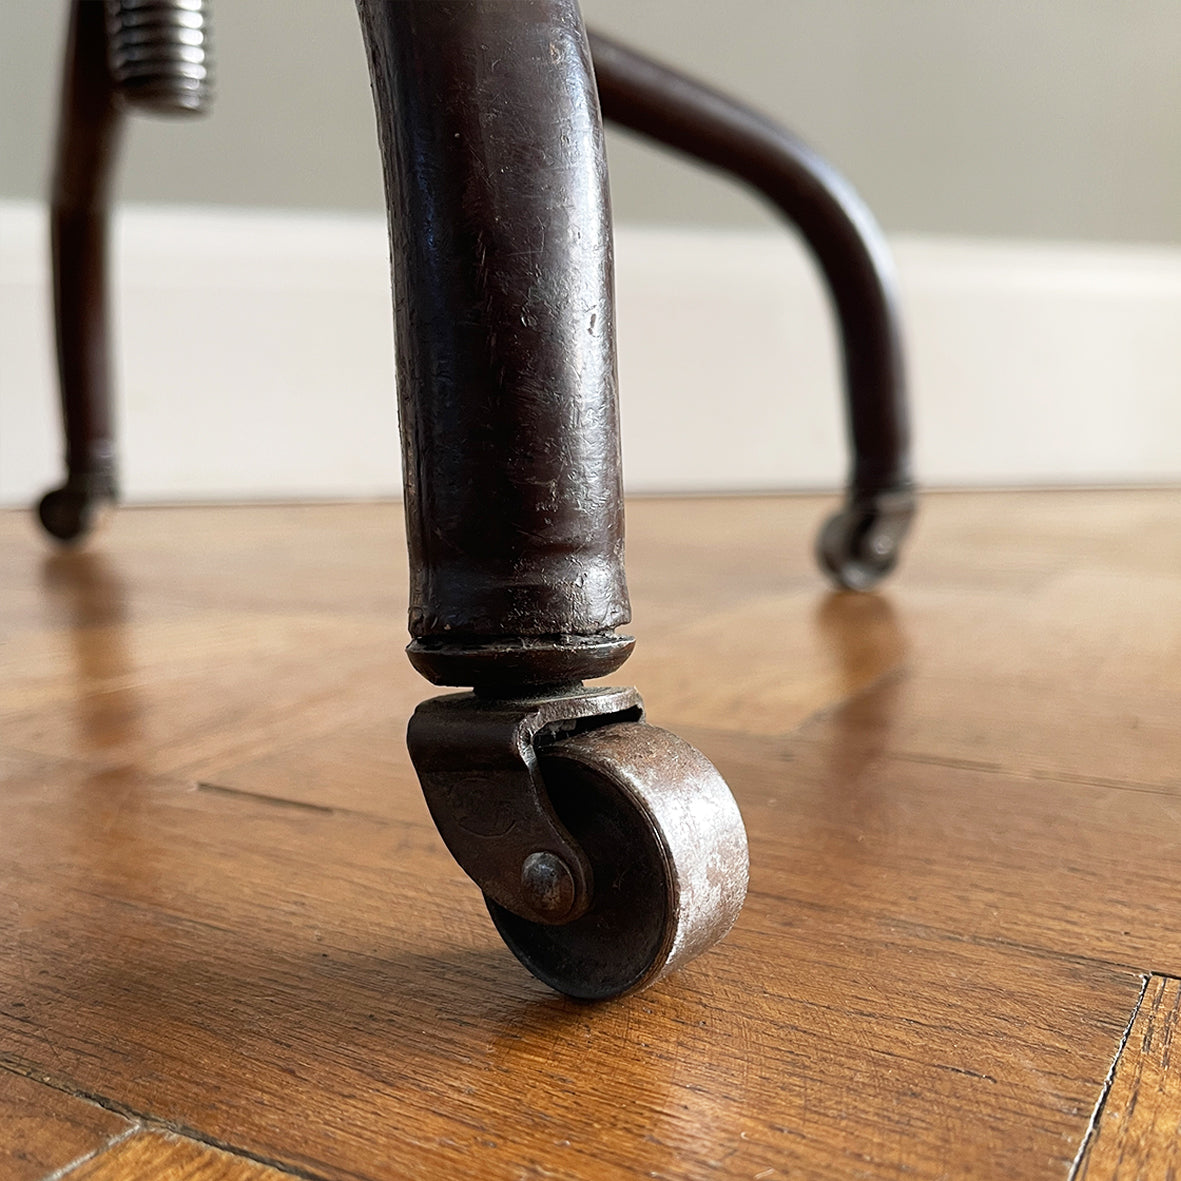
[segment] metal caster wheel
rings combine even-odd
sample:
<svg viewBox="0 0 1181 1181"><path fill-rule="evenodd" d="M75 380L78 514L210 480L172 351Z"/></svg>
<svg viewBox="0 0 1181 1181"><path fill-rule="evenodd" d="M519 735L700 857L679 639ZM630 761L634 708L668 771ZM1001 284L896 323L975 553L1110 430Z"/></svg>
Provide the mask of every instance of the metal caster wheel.
<svg viewBox="0 0 1181 1181"><path fill-rule="evenodd" d="M87 489L68 484L48 492L39 501L37 512L41 525L50 536L65 544L73 544L82 541L92 530L99 516L99 510L106 501L95 496Z"/></svg>
<svg viewBox="0 0 1181 1181"><path fill-rule="evenodd" d="M817 560L822 570L841 588L856 591L870 590L893 570L899 559L902 544L913 520L915 506L913 492L899 491L856 500L828 519L822 528L817 541Z"/></svg>
<svg viewBox="0 0 1181 1181"><path fill-rule="evenodd" d="M720 941L736 920L746 893L748 874L747 838L739 810L725 782L705 756L670 732L638 722L596 728L561 741L539 754L540 773L556 815L586 855L593 872L592 901L583 915L558 925L533 922L486 898L491 917L509 949L535 976L559 992L579 1000L603 1000L642 988Z"/></svg>
<svg viewBox="0 0 1181 1181"><path fill-rule="evenodd" d="M511 951L534 975L558 991L580 1000L602 1000L641 988L717 943L733 925L745 897L748 872L747 840L739 810L723 779L705 756L673 734L643 723L643 703L634 689L570 687L556 693L504 700L463 693L422 702L410 722L406 740L433 819L452 856L481 889L494 922Z"/></svg>

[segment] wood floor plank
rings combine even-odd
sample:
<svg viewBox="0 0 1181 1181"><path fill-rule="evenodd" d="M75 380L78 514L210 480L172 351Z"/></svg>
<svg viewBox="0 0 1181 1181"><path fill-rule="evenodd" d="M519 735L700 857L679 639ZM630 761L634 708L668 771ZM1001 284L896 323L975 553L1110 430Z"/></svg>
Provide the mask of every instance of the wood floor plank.
<svg viewBox="0 0 1181 1181"><path fill-rule="evenodd" d="M831 908L836 916L851 911L977 940L1006 942L1059 955L1079 955L1118 964L1181 974L1181 880L1173 870L1181 834L1181 803L1175 793L1010 774L1001 770L894 757L866 738L891 707L889 685L808 728L806 736L760 737L681 727L681 733L714 760L742 805L748 828L767 837L767 854L781 870L777 888L794 902ZM309 802L324 799L430 833L430 819L415 783L400 730L372 717L225 770L218 782L230 790Z"/></svg>
<svg viewBox="0 0 1181 1181"><path fill-rule="evenodd" d="M801 576L803 505L784 507L781 501L713 502L698 540L689 504L668 516L663 541L652 539L664 505L640 502L652 519L633 529L630 568L641 643L627 669L648 697L654 720L671 727L690 725L766 734L786 733L823 702L825 684L857 694L879 675L903 686L892 698L887 727L875 722L868 740L896 753L988 764L1013 771L1181 787L1181 491L960 494L926 497L901 568L875 597L833 596ZM642 622L672 600L696 601L698 580L724 588L727 580L735 595L728 604L709 592L676 632L645 635ZM728 519L734 535L721 538Z"/></svg>
<svg viewBox="0 0 1181 1181"><path fill-rule="evenodd" d="M0 1046L14 1059L118 1100L145 1116L193 1128L259 1156L332 1177L477 1173L496 1178L544 1169L559 1177L748 1177L770 1168L791 1176L1032 1177L1066 1174L1141 984L1135 972L956 937L849 908L819 880L815 905L800 905L774 813L752 813L754 889L739 925L721 948L651 992L589 1009L555 997L525 974L498 944L477 896L426 828L197 790L123 770L92 776L64 762L10 782L3 795L0 887L20 921L3 923L0 992L38 1016L33 1024L0 1012Z"/></svg>
<svg viewBox="0 0 1181 1181"><path fill-rule="evenodd" d="M19 629L91 625L115 619L136 623L192 607L244 610L340 611L404 619L407 577L400 503L142 508L121 506L107 525L79 549L60 549L41 536L29 513L19 510L0 511L0 551L4 556L0 610L6 633Z"/></svg>
<svg viewBox="0 0 1181 1181"><path fill-rule="evenodd" d="M1135 1181L1142 1178L1171 1179L1181 1175L1181 979L1153 975L1148 980L1125 1045L1117 1063L1110 1088L1076 1176L1077 1181Z"/></svg>
<svg viewBox="0 0 1181 1181"><path fill-rule="evenodd" d="M777 735L893 674L904 678L884 741L896 753L999 765L1005 769L1175 787L1181 782L1181 681L1174 674L1181 645L1181 494L1170 492L930 496L905 562L882 595L828 596L811 560L807 538L828 502L819 498L634 502L630 507L629 571L639 646L625 673L642 688L656 722ZM135 760L153 770L215 780L231 760L301 739L309 726L345 721L379 700L395 726L428 690L404 661L405 574L396 506L326 506L312 509L140 510L124 514L95 553L49 556L17 514L0 514L7 676L0 687L10 742L40 753Z"/></svg>
<svg viewBox="0 0 1181 1181"><path fill-rule="evenodd" d="M1061 574L1033 594L1012 601L974 592L951 601L930 591L912 591L898 604L896 616L908 639L904 675L841 706L858 740L900 755L956 761L1031 774L1134 784L1181 791L1181 605L1181 577L1157 578L1093 572Z"/></svg>
<svg viewBox="0 0 1181 1181"><path fill-rule="evenodd" d="M813 590L805 595L780 594L750 599L701 617L667 633L654 634L637 627L637 652L625 668L645 697L652 722L670 728L693 726L772 735L791 732L810 718L849 699L905 667L910 657L909 645L889 597L829 594Z"/></svg>
<svg viewBox="0 0 1181 1181"><path fill-rule="evenodd" d="M305 732L344 720L369 693L379 694L407 713L421 694L410 673L402 673L403 693L384 673L403 664L399 644L382 645L387 633L357 619L274 613L256 616L202 608L172 619L147 621L129 630L119 626L93 627L67 633L43 632L20 636L6 644L5 667L13 672L0 687L0 707L5 717L6 740L14 746L38 753L119 762L132 761L155 772L187 768L199 776L204 765L221 763L273 745L285 733Z"/></svg>
<svg viewBox="0 0 1181 1181"><path fill-rule="evenodd" d="M291 1174L171 1133L155 1131L140 1131L65 1174L68 1181L158 1181L290 1181Z"/></svg>
<svg viewBox="0 0 1181 1181"><path fill-rule="evenodd" d="M0 1177L5 1181L35 1181L67 1167L74 1161L100 1150L112 1140L129 1132L133 1126L127 1119L96 1104L0 1067Z"/></svg>
<svg viewBox="0 0 1181 1181"><path fill-rule="evenodd" d="M1181 890L1174 870L1181 829L1181 495L1148 491L929 497L903 568L880 595L828 595L810 563L811 533L829 502L814 498L637 502L629 509L629 565L640 650L624 671L644 692L652 717L705 748L734 786L752 837L752 894L737 928L718 950L645 995L590 1009L557 999L526 975L498 944L475 890L441 848L403 751L404 718L430 690L404 661L405 572L396 505L125 512L93 551L51 557L21 516L0 516L0 1062L322 1177L547 1173L559 1177L1066 1177L1080 1146L1147 972L1181 974Z"/></svg>
<svg viewBox="0 0 1181 1181"><path fill-rule="evenodd" d="M762 734L784 734L838 697L852 698L889 679L890 709L886 717L876 703L855 700L845 708L861 711L865 739L895 753L1000 767L1010 771L1181 788L1181 491L928 497L903 566L877 596L827 596L815 582L801 591L788 574L779 590L769 585L771 572L791 563L765 514L769 543L760 555L738 525L750 502L731 508L739 539L730 543L729 567L681 533L669 532L687 551L679 594L690 601L697 593L689 562L716 573L718 560L737 591L749 580L759 594L739 593L729 605L704 595L699 611L668 633L644 634L642 620L663 606L647 597L643 540L632 546L640 645L626 670L646 694L654 720L669 727L698 726ZM658 581L664 599L676 588Z"/></svg>
<svg viewBox="0 0 1181 1181"><path fill-rule="evenodd" d="M1181 971L1181 881L1176 872L1177 849L1181 846L1181 802L1173 793L1016 776L1005 772L899 759L848 739L840 712L824 727L815 727L809 739L759 739L684 729L683 734L709 753L741 800L748 828L773 836L764 854L777 873L781 897L828 908L838 924L849 914L877 915L901 925L914 923L964 939L996 942L1172 973Z"/></svg>

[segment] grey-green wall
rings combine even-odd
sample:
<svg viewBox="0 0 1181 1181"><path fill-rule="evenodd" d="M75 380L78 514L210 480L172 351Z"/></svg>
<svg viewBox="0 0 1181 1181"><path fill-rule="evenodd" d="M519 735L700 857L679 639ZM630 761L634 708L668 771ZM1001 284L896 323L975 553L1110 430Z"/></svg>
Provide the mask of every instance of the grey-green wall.
<svg viewBox="0 0 1181 1181"><path fill-rule="evenodd" d="M1003 236L1181 242L1181 0L583 0L588 22L739 94L775 114L820 148L854 181L889 230ZM381 184L357 19L348 0L215 0L218 105L207 122L179 124L137 120L130 132L120 185L131 200L356 210L379 209ZM0 9L0 197L39 196L47 173L65 5L59 0L3 0ZM756 225L769 217L754 200L730 186L615 133L609 147L616 217L624 222Z"/></svg>

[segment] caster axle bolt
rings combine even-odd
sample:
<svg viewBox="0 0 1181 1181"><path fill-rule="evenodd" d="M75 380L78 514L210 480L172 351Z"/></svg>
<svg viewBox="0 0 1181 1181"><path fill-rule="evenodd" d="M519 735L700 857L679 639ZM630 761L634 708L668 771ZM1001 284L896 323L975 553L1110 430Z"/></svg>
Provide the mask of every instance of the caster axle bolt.
<svg viewBox="0 0 1181 1181"><path fill-rule="evenodd" d="M564 916L573 908L576 892L575 881L569 868L564 861L553 853L538 851L527 856L522 866L521 879L523 890L530 903L538 913L556 921Z"/></svg>

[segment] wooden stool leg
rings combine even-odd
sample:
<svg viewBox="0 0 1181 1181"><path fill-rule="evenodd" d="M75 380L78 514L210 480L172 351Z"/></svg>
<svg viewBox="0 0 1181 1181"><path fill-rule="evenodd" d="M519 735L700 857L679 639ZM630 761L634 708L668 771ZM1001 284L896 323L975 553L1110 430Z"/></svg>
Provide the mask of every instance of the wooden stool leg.
<svg viewBox="0 0 1181 1181"><path fill-rule="evenodd" d="M211 94L208 11L203 1L181 0L74 0L71 13L60 107L51 214L52 259L58 370L65 439L66 482L43 497L37 512L46 531L62 542L80 541L91 528L97 510L116 499L117 485L112 410L107 249L112 186L126 107L159 114L201 114L207 109Z"/></svg>
<svg viewBox="0 0 1181 1181"><path fill-rule="evenodd" d="M704 757L671 734L643 723L643 705L633 689L585 689L581 681L609 673L626 659L633 641L614 632L630 618L622 562L622 502L617 418L611 236L601 122L585 32L575 0L358 0L370 62L389 209L406 516L411 570L410 657L436 684L473 685L477 691L426 701L412 718L407 742L436 824L453 855L484 892L494 921L509 947L534 974L561 991L588 999L613 996L645 984L719 940L737 916L746 888L746 840L738 810L724 782Z"/></svg>
<svg viewBox="0 0 1181 1181"><path fill-rule="evenodd" d="M111 411L107 276L107 242L111 184L123 123L108 65L105 5L84 0L73 0L59 118L51 215L52 259L58 370L65 439L66 483L43 496L38 509L45 530L63 542L75 541L88 533L96 509L117 495Z"/></svg>
<svg viewBox="0 0 1181 1181"><path fill-rule="evenodd" d="M399 397L411 570L411 658L436 684L564 683L612 671L631 649L613 630L630 619L622 562L622 498L617 424L612 251L601 124L582 23L571 0L467 0L457 5L427 0L362 1L386 175L393 273Z"/></svg>
<svg viewBox="0 0 1181 1181"><path fill-rule="evenodd" d="M885 239L866 205L830 164L788 131L744 105L607 38L592 33L590 40L604 117L742 180L768 199L799 230L824 275L839 321L845 375L845 404L852 458L846 506L823 528L817 549L821 566L840 586L866 590L892 570L914 513L906 377L893 265Z"/></svg>

